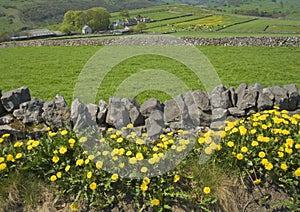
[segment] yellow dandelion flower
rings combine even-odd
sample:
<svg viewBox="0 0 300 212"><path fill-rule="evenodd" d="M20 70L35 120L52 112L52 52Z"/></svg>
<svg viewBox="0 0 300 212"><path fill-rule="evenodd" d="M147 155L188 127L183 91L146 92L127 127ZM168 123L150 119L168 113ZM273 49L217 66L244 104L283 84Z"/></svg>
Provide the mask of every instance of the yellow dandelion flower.
<svg viewBox="0 0 300 212"><path fill-rule="evenodd" d="M63 130L62 132L61 130L61 135L63 135L63 136L69 133L68 132L67 130Z"/></svg>
<svg viewBox="0 0 300 212"><path fill-rule="evenodd" d="M80 143L85 143L87 141L87 137L81 137L79 140Z"/></svg>
<svg viewBox="0 0 300 212"><path fill-rule="evenodd" d="M67 151L67 147L63 146L59 149L59 153L61 154L65 154Z"/></svg>
<svg viewBox="0 0 300 212"><path fill-rule="evenodd" d="M260 151L258 155L260 158L264 158L266 156L265 152L261 151Z"/></svg>
<svg viewBox="0 0 300 212"><path fill-rule="evenodd" d="M70 206L71 211L77 211L78 209L78 205L76 203L72 203Z"/></svg>
<svg viewBox="0 0 300 212"><path fill-rule="evenodd" d="M4 157L0 157L0 163L1 163L5 161L5 158Z"/></svg>
<svg viewBox="0 0 300 212"><path fill-rule="evenodd" d="M254 134L258 131L255 129L251 129L250 132L252 134Z"/></svg>
<svg viewBox="0 0 300 212"><path fill-rule="evenodd" d="M295 169L295 173L294 171L295 176L300 177L300 166L299 169L298 167L296 171Z"/></svg>
<svg viewBox="0 0 300 212"><path fill-rule="evenodd" d="M296 144L295 147L296 149L300 149L300 144Z"/></svg>
<svg viewBox="0 0 300 212"><path fill-rule="evenodd" d="M125 164L126 163L119 163L119 168L122 168L120 169L124 168Z"/></svg>
<svg viewBox="0 0 300 212"><path fill-rule="evenodd" d="M198 139L198 143L201 144L205 143L205 138L203 137L199 137Z"/></svg>
<svg viewBox="0 0 300 212"><path fill-rule="evenodd" d="M286 147L285 150L286 153L291 154L293 153L293 149L291 148Z"/></svg>
<svg viewBox="0 0 300 212"><path fill-rule="evenodd" d="M244 158L243 154L239 153L236 155L236 156L238 160L242 160Z"/></svg>
<svg viewBox="0 0 300 212"><path fill-rule="evenodd" d="M97 169L101 169L103 165L103 161L97 161L96 163L96 167Z"/></svg>
<svg viewBox="0 0 300 212"><path fill-rule="evenodd" d="M95 190L97 188L97 184L94 182L92 182L89 186L89 187L91 190Z"/></svg>
<svg viewBox="0 0 300 212"><path fill-rule="evenodd" d="M241 148L241 152L245 153L248 152L248 148L244 146Z"/></svg>
<svg viewBox="0 0 300 212"><path fill-rule="evenodd" d="M180 180L180 176L179 175L175 175L173 179L173 183L174 181L175 183L179 181Z"/></svg>
<svg viewBox="0 0 300 212"><path fill-rule="evenodd" d="M61 178L62 177L62 173L61 172L57 172L56 174L57 178Z"/></svg>
<svg viewBox="0 0 300 212"><path fill-rule="evenodd" d="M127 128L130 129L134 128L134 125L131 123L127 125Z"/></svg>
<svg viewBox="0 0 300 212"><path fill-rule="evenodd" d="M254 147L259 145L260 144L256 141L252 141L251 146Z"/></svg>
<svg viewBox="0 0 300 212"><path fill-rule="evenodd" d="M240 135L245 135L247 133L247 129L243 126L239 126Z"/></svg>
<svg viewBox="0 0 300 212"><path fill-rule="evenodd" d="M146 167L142 167L140 171L143 173L146 173L148 170L148 168Z"/></svg>
<svg viewBox="0 0 300 212"><path fill-rule="evenodd" d="M269 163L269 161L268 160L264 158L264 159L261 160L261 164L265 165Z"/></svg>
<svg viewBox="0 0 300 212"><path fill-rule="evenodd" d="M129 157L129 163L132 164L136 164L137 160L135 157L131 157L130 159Z"/></svg>
<svg viewBox="0 0 300 212"><path fill-rule="evenodd" d="M57 180L57 179L56 175L52 175L50 178L50 181L53 182Z"/></svg>
<svg viewBox="0 0 300 212"><path fill-rule="evenodd" d="M282 163L280 167L281 167L282 170L286 171L288 167L285 163Z"/></svg>
<svg viewBox="0 0 300 212"><path fill-rule="evenodd" d="M0 163L0 170L4 170L7 166L6 163Z"/></svg>
<svg viewBox="0 0 300 212"><path fill-rule="evenodd" d="M277 153L279 158L280 158L284 157L284 153L280 151L278 152Z"/></svg>
<svg viewBox="0 0 300 212"><path fill-rule="evenodd" d="M39 141L33 141L32 144L33 147L37 147L39 145Z"/></svg>
<svg viewBox="0 0 300 212"><path fill-rule="evenodd" d="M232 147L234 146L234 142L230 141L227 143L227 146Z"/></svg>
<svg viewBox="0 0 300 212"><path fill-rule="evenodd" d="M142 183L140 187L141 190L143 191L147 191L148 189L148 188L147 184Z"/></svg>
<svg viewBox="0 0 300 212"><path fill-rule="evenodd" d="M117 143L122 143L124 139L121 137L120 136L117 140Z"/></svg>
<svg viewBox="0 0 300 212"><path fill-rule="evenodd" d="M117 181L119 177L118 174L113 174L111 177L111 178L113 181Z"/></svg>
<svg viewBox="0 0 300 212"><path fill-rule="evenodd" d="M57 136L56 135L57 133L50 131L48 131L48 135L51 137Z"/></svg>
<svg viewBox="0 0 300 212"><path fill-rule="evenodd" d="M17 153L15 158L18 159L20 159L22 157L22 153Z"/></svg>
<svg viewBox="0 0 300 212"><path fill-rule="evenodd" d="M269 171L273 169L273 164L269 162L264 165L266 170L270 170Z"/></svg>
<svg viewBox="0 0 300 212"><path fill-rule="evenodd" d="M84 164L84 160L82 159L78 159L76 162L76 166L82 166Z"/></svg>
<svg viewBox="0 0 300 212"><path fill-rule="evenodd" d="M107 156L109 153L109 151L103 151L102 154L103 156Z"/></svg>
<svg viewBox="0 0 300 212"><path fill-rule="evenodd" d="M92 173L93 172L89 171L86 176L89 180L92 176Z"/></svg>
<svg viewBox="0 0 300 212"><path fill-rule="evenodd" d="M14 145L15 148L20 147L23 145L23 142L16 142Z"/></svg>
<svg viewBox="0 0 300 212"><path fill-rule="evenodd" d="M124 148L120 148L118 151L118 155L123 155L125 153L125 149Z"/></svg>
<svg viewBox="0 0 300 212"><path fill-rule="evenodd" d="M151 202L152 205L157 206L161 203L160 202L159 200L155 198L156 199L152 199Z"/></svg>
<svg viewBox="0 0 300 212"><path fill-rule="evenodd" d="M160 149L156 146L151 149L155 152L156 152Z"/></svg>
<svg viewBox="0 0 300 212"><path fill-rule="evenodd" d="M149 184L151 180L147 177L146 176L143 180L143 184L149 185L147 184Z"/></svg>
<svg viewBox="0 0 300 212"><path fill-rule="evenodd" d="M132 152L130 150L126 152L126 156L128 156L132 155Z"/></svg>
<svg viewBox="0 0 300 212"><path fill-rule="evenodd" d="M211 191L210 187L205 187L204 186L203 191L205 194L210 194L211 192Z"/></svg>
<svg viewBox="0 0 300 212"><path fill-rule="evenodd" d="M52 160L55 164L56 163L59 161L59 157L55 155L56 156L53 156Z"/></svg>
<svg viewBox="0 0 300 212"><path fill-rule="evenodd" d="M102 138L98 141L101 143L102 143L106 141L105 138Z"/></svg>
<svg viewBox="0 0 300 212"><path fill-rule="evenodd" d="M67 165L65 168L65 172L68 172L70 169L70 165Z"/></svg>
<svg viewBox="0 0 300 212"><path fill-rule="evenodd" d="M205 153L205 154L209 155L212 154L212 149L210 147L206 147L204 151Z"/></svg>
<svg viewBox="0 0 300 212"><path fill-rule="evenodd" d="M14 161L14 156L10 154L9 153L6 157L6 160L9 161L14 162L15 160Z"/></svg>
<svg viewBox="0 0 300 212"><path fill-rule="evenodd" d="M2 138L4 138L10 137L10 134L8 133L4 134L3 133Z"/></svg>
<svg viewBox="0 0 300 212"><path fill-rule="evenodd" d="M143 154L141 153L137 153L136 155L136 159L139 160L143 160L144 158Z"/></svg>
<svg viewBox="0 0 300 212"><path fill-rule="evenodd" d="M261 183L261 179L257 179L252 182L256 185L257 185Z"/></svg>
<svg viewBox="0 0 300 212"><path fill-rule="evenodd" d="M68 140L69 144L73 144L77 141L75 139L71 138Z"/></svg>

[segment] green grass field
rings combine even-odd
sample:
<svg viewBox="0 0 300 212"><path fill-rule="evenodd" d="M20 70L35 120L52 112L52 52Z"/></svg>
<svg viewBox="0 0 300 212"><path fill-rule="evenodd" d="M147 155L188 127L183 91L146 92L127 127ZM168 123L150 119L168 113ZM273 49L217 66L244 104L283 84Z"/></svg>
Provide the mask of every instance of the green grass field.
<svg viewBox="0 0 300 212"><path fill-rule="evenodd" d="M276 26L280 25L282 27L281 29L277 29L277 31L285 32L298 32L299 34L300 21L292 20L283 20L271 19L265 18L267 19L262 19L254 20L250 22L237 25L229 27L221 31L241 32L263 32L266 27L268 26L271 28L273 27L271 26ZM266 29L268 33L269 30L270 29ZM288 27L286 28L283 27Z"/></svg>
<svg viewBox="0 0 300 212"><path fill-rule="evenodd" d="M0 68L2 76L0 79L1 88L3 92L23 86L28 86L33 96L46 100L51 100L58 93L64 96L69 103L72 101L75 84L79 74L89 58L102 47L25 47L21 48L0 49ZM245 82L249 84L260 83L264 86L281 85L294 83L300 86L299 74L300 60L300 48L287 48L279 47L275 48L261 47L198 47L205 54L214 66L222 82L226 86L232 86L236 87L241 83ZM107 100L114 92L119 84L132 74L145 69L158 68L171 72L184 81L192 90L204 89L200 82L184 65L172 60L153 55L146 55L132 58L124 61L113 68L105 78L98 92L97 100L102 99ZM138 99L141 102L151 97L155 97L161 100L165 100L169 97L163 93L152 91L139 96Z"/></svg>

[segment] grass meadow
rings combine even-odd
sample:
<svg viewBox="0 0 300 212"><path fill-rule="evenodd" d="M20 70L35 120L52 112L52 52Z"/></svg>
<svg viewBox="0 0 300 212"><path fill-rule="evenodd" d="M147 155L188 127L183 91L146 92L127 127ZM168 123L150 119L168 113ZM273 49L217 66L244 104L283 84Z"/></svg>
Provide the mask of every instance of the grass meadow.
<svg viewBox="0 0 300 212"><path fill-rule="evenodd" d="M1 88L3 92L23 86L27 86L31 89L32 96L46 100L51 100L58 93L64 96L69 104L72 100L75 84L79 74L86 63L101 47L25 47L21 48L0 49L0 69L3 77L0 80ZM300 48L282 47L198 47L200 51L206 55L214 67L220 78L222 83L226 86L232 86L236 88L239 84L244 82L249 84L260 83L264 86L282 85L292 83L300 85L299 73L300 61ZM98 91L97 100L102 99L107 101L114 92L119 84L131 75L140 71L153 68L159 68L171 72L184 81L193 90L200 89L204 89L199 79L190 72L184 65L170 59L152 55L148 55L130 58L120 63L109 72L104 79ZM166 94L154 91L139 95L138 99L142 102L151 97L155 97L163 101L169 98Z"/></svg>

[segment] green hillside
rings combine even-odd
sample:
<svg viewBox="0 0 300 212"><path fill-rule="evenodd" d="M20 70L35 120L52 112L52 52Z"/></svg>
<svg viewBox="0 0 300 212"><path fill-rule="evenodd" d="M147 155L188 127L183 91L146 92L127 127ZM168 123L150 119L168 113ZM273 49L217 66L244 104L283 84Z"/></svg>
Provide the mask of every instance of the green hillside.
<svg viewBox="0 0 300 212"><path fill-rule="evenodd" d="M49 1L43 0L32 0L28 1L20 0L0 0L0 32L13 32L21 29L22 28L40 27L59 23L62 21L63 15L67 10L73 10L86 9L99 6L107 8L110 12L119 10L124 9L130 9L143 8L153 6L158 4L157 2L153 2L145 0L53 0Z"/></svg>

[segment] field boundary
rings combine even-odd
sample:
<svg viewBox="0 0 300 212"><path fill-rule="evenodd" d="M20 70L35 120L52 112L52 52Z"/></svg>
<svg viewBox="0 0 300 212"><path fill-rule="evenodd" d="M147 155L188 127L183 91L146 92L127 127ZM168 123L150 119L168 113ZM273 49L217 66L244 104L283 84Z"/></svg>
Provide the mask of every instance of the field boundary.
<svg viewBox="0 0 300 212"><path fill-rule="evenodd" d="M299 35L294 37L236 37L214 38L209 38L185 37L181 37L186 43L186 45L203 46L257 46L280 47L300 47L300 39ZM101 46L112 45L118 38L83 38L79 39L50 39L37 40L25 41L16 41L0 43L0 48L24 47L35 46ZM160 44L153 42L152 45L171 45L167 43L165 44ZM123 43L121 44L126 45L133 45L131 44Z"/></svg>

